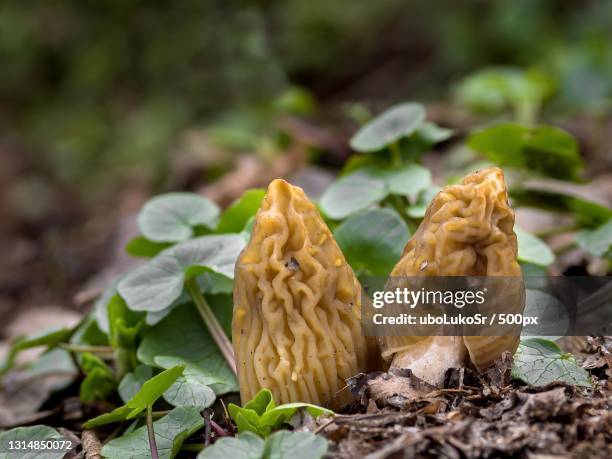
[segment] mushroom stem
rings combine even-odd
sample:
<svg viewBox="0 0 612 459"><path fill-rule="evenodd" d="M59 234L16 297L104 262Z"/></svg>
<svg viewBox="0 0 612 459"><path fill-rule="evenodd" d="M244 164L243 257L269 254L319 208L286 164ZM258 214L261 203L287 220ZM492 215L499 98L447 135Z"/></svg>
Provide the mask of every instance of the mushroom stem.
<svg viewBox="0 0 612 459"><path fill-rule="evenodd" d="M237 372L233 348L231 343L200 290L194 277L186 281L185 286L193 300L201 316L213 338L226 361L233 373L237 376Z"/></svg>
<svg viewBox="0 0 612 459"><path fill-rule="evenodd" d="M412 348L399 351L395 354L390 368L409 368L415 376L423 380L432 385L439 387L443 387L446 371L450 368L455 368L464 367L467 355L467 350L461 337L449 336L441 336L439 337L433 337L425 343L415 345L416 349ZM419 352L418 346L423 346L423 353Z"/></svg>

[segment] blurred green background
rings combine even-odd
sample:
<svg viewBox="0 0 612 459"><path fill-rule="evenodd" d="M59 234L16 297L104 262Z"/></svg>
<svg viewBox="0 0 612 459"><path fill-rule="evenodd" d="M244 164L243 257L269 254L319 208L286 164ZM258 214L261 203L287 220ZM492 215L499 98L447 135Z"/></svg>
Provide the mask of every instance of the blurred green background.
<svg viewBox="0 0 612 459"><path fill-rule="evenodd" d="M429 101L448 100L454 85L467 74L486 66L497 65L535 68L546 73L554 84L554 94L546 109L557 117L577 113L600 117L609 113L612 101L612 3L607 1L461 1L397 1L300 0L238 1L234 0L124 1L58 0L50 2L10 1L0 4L0 99L0 125L5 148L25 156L24 177L37 177L24 188L45 189L48 179L79 187L81 197L95 198L127 180L138 180L159 190L169 187L168 162L183 133L228 119L219 135L225 143L248 150L248 134L280 109L310 113L314 99L323 112L337 114L345 102L410 100ZM228 126L243 129L226 132Z"/></svg>
<svg viewBox="0 0 612 459"><path fill-rule="evenodd" d="M198 190L213 183L208 196L224 206L248 187L263 186L274 176L287 176L306 163L337 170L349 157L348 139L367 118L400 101L425 102L430 120L456 131L444 172L427 163L438 180L463 173L467 163L460 143L470 131L492 122L540 120L566 129L577 137L586 166L585 178L610 177L612 158L609 138L612 126L612 2L589 0L554 1L348 0L183 0L179 1L145 0L57 0L48 2L17 0L0 3L0 219L0 250L6 255L0 263L0 314L17 305L63 301L109 262L115 246L122 253L121 235L114 232L123 217L135 213L149 195L171 190ZM497 73L473 80L470 76L494 67L505 68L501 83ZM259 161L259 166L244 161L245 156Z"/></svg>

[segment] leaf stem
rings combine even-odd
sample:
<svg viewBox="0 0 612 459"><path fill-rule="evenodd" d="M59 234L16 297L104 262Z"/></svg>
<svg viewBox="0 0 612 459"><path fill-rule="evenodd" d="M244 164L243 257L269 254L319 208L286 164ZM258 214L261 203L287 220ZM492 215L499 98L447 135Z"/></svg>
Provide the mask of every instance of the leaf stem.
<svg viewBox="0 0 612 459"><path fill-rule="evenodd" d="M147 426L149 442L149 446L151 451L151 459L159 459L154 430L153 423L152 409L152 405L150 403L147 407Z"/></svg>
<svg viewBox="0 0 612 459"><path fill-rule="evenodd" d="M237 372L233 348L230 341L227 337L225 333L200 290L195 278L192 277L186 281L185 285L210 333L233 373L237 376Z"/></svg>
<svg viewBox="0 0 612 459"><path fill-rule="evenodd" d="M103 346L81 345L76 345L68 343L61 343L57 346L60 348L66 350L70 352L81 353L105 354L109 354L112 358L113 352L113 348L110 346Z"/></svg>
<svg viewBox="0 0 612 459"><path fill-rule="evenodd" d="M391 152L392 158L392 165L395 167L401 166L402 162L401 154L398 143L397 141L392 143L389 146Z"/></svg>
<svg viewBox="0 0 612 459"><path fill-rule="evenodd" d="M229 436L229 433L221 427L221 426L211 419L210 420L210 424L212 428L219 437L224 437Z"/></svg>

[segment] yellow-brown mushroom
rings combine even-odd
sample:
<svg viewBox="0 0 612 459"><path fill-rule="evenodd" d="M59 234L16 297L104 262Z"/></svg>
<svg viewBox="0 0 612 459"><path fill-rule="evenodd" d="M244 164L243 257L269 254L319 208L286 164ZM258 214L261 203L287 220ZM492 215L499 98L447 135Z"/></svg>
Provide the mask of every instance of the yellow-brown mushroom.
<svg viewBox="0 0 612 459"><path fill-rule="evenodd" d="M472 173L459 184L446 187L439 192L432 201L420 226L405 248L403 256L392 271L391 276L507 276L520 279L521 270L517 260L517 240L513 231L514 214L508 203L507 191L502 171L498 168L490 168ZM479 369L484 369L506 350L513 352L518 345L519 336L388 336L381 339L384 359L391 360L391 367L410 368L414 374L432 384L441 385L447 368L462 366L467 358ZM489 309L503 309L503 313L523 313L525 298L522 282L514 282L512 289L507 289L503 298L495 298L487 303Z"/></svg>
<svg viewBox="0 0 612 459"><path fill-rule="evenodd" d="M313 203L309 201L301 189L279 179L270 183L266 196L256 217L251 239L236 263L232 333L242 401L249 401L262 387L271 390L277 403L284 403L300 401L319 404L339 401L339 394L346 385L345 380L361 371L367 371L370 356L379 352L371 352L372 345L377 344L362 337L360 320L361 304L361 288L359 283Z"/></svg>

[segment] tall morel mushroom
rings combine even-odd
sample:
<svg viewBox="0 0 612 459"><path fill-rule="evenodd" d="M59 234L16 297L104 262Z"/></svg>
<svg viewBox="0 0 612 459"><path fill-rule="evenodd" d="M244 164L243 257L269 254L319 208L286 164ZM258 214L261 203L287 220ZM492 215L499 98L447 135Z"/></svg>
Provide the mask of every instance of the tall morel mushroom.
<svg viewBox="0 0 612 459"><path fill-rule="evenodd" d="M392 271L391 276L506 276L520 279L521 270L517 260L517 240L513 231L514 214L508 203L507 191L502 171L498 168L490 168L472 173L459 184L446 187L439 192L432 201L420 226L405 248L403 256ZM506 350L513 352L518 345L519 336L389 336L381 338L382 354L383 358L391 361L391 367L410 368L415 375L434 385L442 385L446 369L463 366L467 356L478 369L484 369ZM523 286L521 281L512 283L512 288L505 290L503 296L487 301L487 308L506 313L522 313L526 301Z"/></svg>
<svg viewBox="0 0 612 459"><path fill-rule="evenodd" d="M319 404L343 400L339 395L346 384L345 380L359 372L368 370L369 357L379 352L370 350L377 344L362 336L360 323L361 301L361 288L359 283L317 210L301 189L279 179L270 183L266 196L256 217L251 239L236 263L232 333L242 401L249 401L261 388L269 388L277 402L284 403L300 401Z"/></svg>

